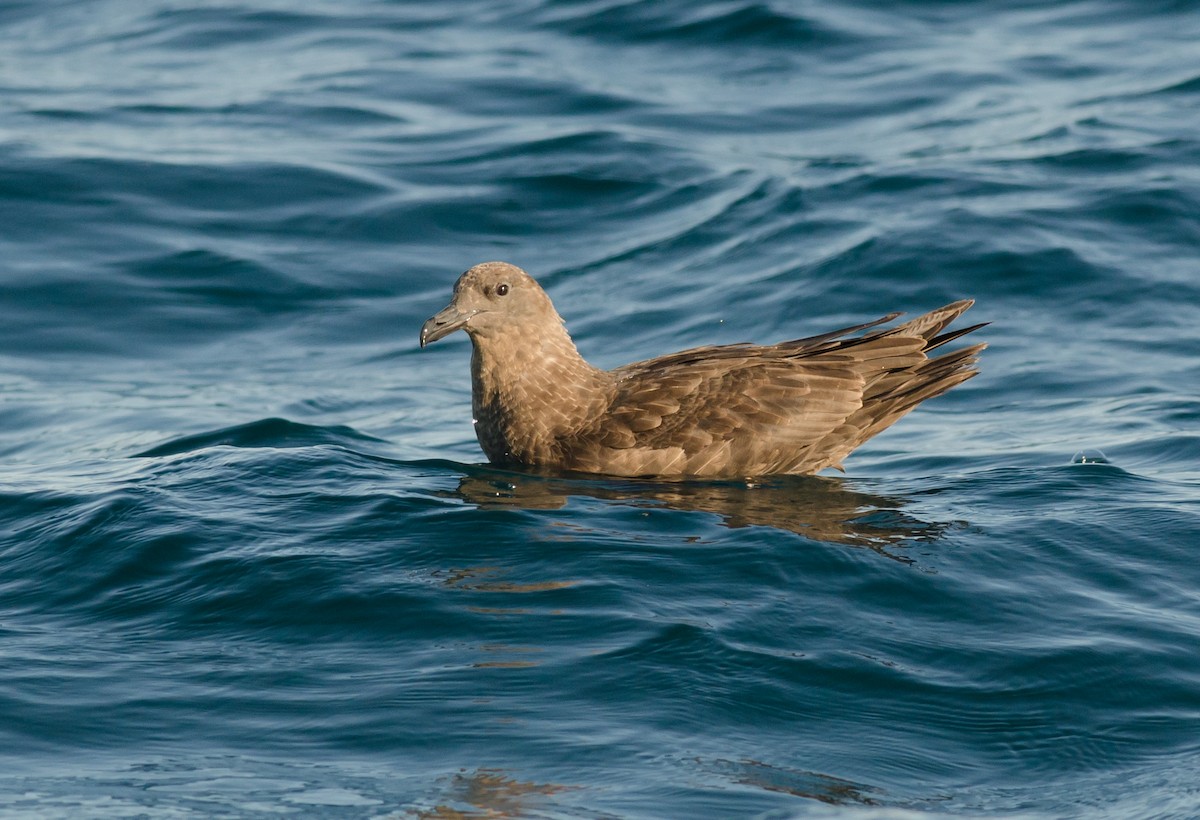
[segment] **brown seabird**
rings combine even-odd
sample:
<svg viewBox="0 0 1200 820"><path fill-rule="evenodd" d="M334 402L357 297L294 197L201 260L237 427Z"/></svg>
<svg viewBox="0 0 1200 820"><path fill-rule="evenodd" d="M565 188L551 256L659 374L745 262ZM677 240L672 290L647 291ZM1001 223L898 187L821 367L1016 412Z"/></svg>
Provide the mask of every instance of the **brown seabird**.
<svg viewBox="0 0 1200 820"><path fill-rule="evenodd" d="M468 269L456 282L450 304L422 325L421 347L463 328L472 340L472 402L476 435L487 458L498 466L549 471L571 471L633 477L750 477L774 474L811 474L829 466L840 469L844 457L924 401L976 375L975 365L982 343L930 358L927 353L984 325L942 333L947 326L973 304L973 300L958 301L894 327L847 337L891 321L900 314L811 337L769 345L736 344L700 347L604 371L582 359L547 294L528 273L506 262L487 262Z"/></svg>

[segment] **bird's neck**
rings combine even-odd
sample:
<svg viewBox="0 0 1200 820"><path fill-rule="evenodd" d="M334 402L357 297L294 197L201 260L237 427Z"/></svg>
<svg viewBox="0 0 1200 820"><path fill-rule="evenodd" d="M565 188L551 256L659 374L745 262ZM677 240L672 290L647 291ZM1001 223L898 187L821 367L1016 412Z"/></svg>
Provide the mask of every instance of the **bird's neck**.
<svg viewBox="0 0 1200 820"><path fill-rule="evenodd" d="M494 463L534 466L555 461L561 441L578 432L606 403L610 395L611 375L588 364L580 355L565 328L559 322L531 329L527 326L486 336L473 336L472 376L473 386L473 414L478 438L486 455Z"/></svg>

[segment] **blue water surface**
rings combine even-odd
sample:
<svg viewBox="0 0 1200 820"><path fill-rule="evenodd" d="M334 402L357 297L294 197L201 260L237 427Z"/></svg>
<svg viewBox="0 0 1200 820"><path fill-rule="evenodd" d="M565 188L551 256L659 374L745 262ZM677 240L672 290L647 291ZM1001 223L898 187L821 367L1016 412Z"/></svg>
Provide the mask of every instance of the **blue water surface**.
<svg viewBox="0 0 1200 820"><path fill-rule="evenodd" d="M419 2L228 0L12 0L0 3L0 817L46 817L1192 817L1200 808L1200 7L1182 0L812 2L569 0ZM544 283L588 359L605 368L698 344L788 339L973 296L987 349L979 377L921 408L847 459L845 475L682 483L526 475L488 467L472 435L467 340L460 334L421 352L416 333L466 267L489 258L517 262Z"/></svg>

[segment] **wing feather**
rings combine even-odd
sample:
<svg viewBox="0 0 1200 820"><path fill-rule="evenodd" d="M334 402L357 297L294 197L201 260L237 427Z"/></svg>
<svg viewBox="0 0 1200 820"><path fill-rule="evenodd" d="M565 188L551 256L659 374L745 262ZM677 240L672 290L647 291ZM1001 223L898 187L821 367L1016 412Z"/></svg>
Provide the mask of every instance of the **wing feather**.
<svg viewBox="0 0 1200 820"><path fill-rule="evenodd" d="M844 339L847 334L874 328L896 316L828 333L762 347L745 344L699 347L610 370L613 380L608 408L563 446L574 468L630 475L750 475L813 472L828 466L839 467L846 454L922 402L973 376L980 344L930 359L925 353L982 326L942 333L970 304L962 300L898 326Z"/></svg>

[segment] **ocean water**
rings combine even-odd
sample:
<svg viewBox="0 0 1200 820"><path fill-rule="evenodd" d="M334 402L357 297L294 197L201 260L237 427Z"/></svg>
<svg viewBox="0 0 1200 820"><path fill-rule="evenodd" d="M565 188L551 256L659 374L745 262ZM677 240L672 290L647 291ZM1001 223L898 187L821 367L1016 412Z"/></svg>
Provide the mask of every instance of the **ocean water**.
<svg viewBox="0 0 1200 820"><path fill-rule="evenodd" d="M11 0L0 3L0 817L527 817L628 818L1195 817L1200 811L1200 5L1179 0L813 2L570 0L422 2L228 0ZM544 283L588 359L606 367L703 343L783 340L970 296L988 348L978 378L921 408L850 457L845 474L738 482L659 482L525 475L487 467L471 432L467 338L418 349L416 333L466 267L489 258L517 262Z"/></svg>

